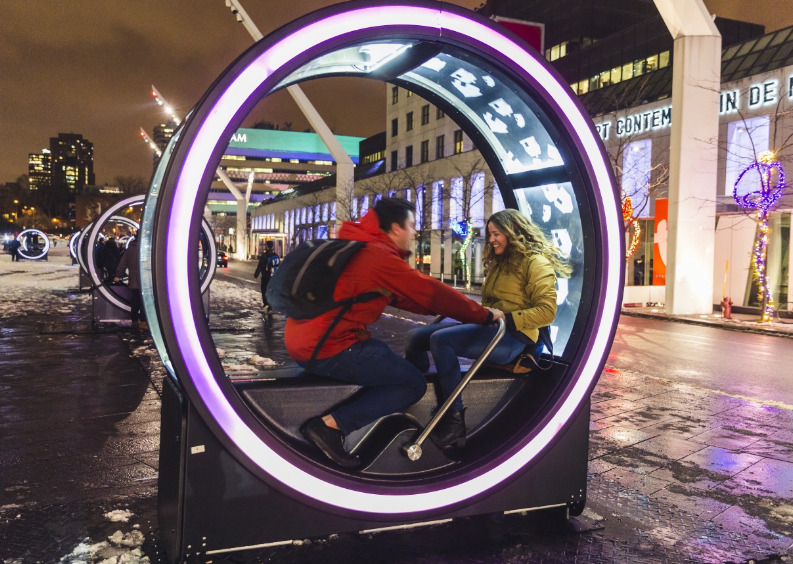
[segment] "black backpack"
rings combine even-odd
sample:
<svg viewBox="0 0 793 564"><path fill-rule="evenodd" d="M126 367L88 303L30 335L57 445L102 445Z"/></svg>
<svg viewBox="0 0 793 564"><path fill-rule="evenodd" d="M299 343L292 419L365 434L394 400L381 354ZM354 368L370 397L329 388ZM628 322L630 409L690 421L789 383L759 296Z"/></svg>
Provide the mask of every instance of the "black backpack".
<svg viewBox="0 0 793 564"><path fill-rule="evenodd" d="M268 285L266 295L268 304L276 311L296 320L312 319L322 314L337 308L341 308L326 332L316 346L306 369L310 369L317 355L332 331L353 305L369 301L384 295L384 291L371 291L338 301L334 300L334 293L339 279L351 258L367 244L365 242L334 239L305 241L281 260L280 264Z"/></svg>

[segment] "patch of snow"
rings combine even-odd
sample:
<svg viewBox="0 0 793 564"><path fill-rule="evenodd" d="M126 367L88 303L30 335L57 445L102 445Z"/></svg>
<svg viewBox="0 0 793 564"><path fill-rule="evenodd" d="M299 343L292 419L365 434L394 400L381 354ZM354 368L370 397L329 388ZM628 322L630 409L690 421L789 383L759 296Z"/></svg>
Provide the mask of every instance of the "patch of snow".
<svg viewBox="0 0 793 564"><path fill-rule="evenodd" d="M35 261L23 260L11 263L9 254L0 254L0 292L4 298L0 302L0 320L31 314L71 313L90 304L91 294L87 293L68 296L63 294L63 290L78 288L79 267L71 265L71 260L67 249L65 255L49 253L49 261ZM56 274L60 276L51 277Z"/></svg>
<svg viewBox="0 0 793 564"><path fill-rule="evenodd" d="M145 539L144 535L140 531L136 530L126 534L119 530L117 530L114 534L108 537L108 540L112 543L119 546L138 547L142 545Z"/></svg>
<svg viewBox="0 0 793 564"><path fill-rule="evenodd" d="M105 518L106 518L112 522L128 522L130 517L131 517L135 514L125 509L117 509L104 514Z"/></svg>
<svg viewBox="0 0 793 564"><path fill-rule="evenodd" d="M247 363L259 366L277 366L278 363L269 358L258 356L260 355L255 355L249 359Z"/></svg>

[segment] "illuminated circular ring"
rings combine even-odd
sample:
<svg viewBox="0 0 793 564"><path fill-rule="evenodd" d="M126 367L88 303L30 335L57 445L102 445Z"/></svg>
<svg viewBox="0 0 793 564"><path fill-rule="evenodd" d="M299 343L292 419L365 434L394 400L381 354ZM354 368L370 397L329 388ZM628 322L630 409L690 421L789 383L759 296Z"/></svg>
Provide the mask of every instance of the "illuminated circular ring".
<svg viewBox="0 0 793 564"><path fill-rule="evenodd" d="M91 277L93 285L104 297L108 301L123 311L131 312L131 305L106 286L104 282L98 275L94 251L99 236L105 224L113 218L136 229L140 228L139 223L123 216L116 216L117 212L127 207L142 206L146 197L142 195L136 195L118 202L107 209L92 226L87 244L87 271Z"/></svg>
<svg viewBox="0 0 793 564"><path fill-rule="evenodd" d="M68 240L68 245L70 254L73 259L78 260L77 247L78 249L77 243L78 244L81 231L77 231L71 235Z"/></svg>
<svg viewBox="0 0 793 564"><path fill-rule="evenodd" d="M228 443L237 458L264 480L281 484L328 507L381 516L433 511L465 503L501 484L532 462L579 411L599 376L615 331L623 273L622 220L608 163L591 121L567 85L561 84L538 54L528 51L490 21L454 6L413 1L399 5L377 5L350 1L300 19L256 44L221 77L193 111L168 167L168 177L159 194L158 210L169 206L169 215L155 219L152 265L159 317L167 344L167 352L188 395L212 430ZM198 319L197 288L191 280L191 225L198 221L204 204L198 196L205 193L229 137L243 121L243 111L311 57L316 58L351 38L374 40L391 31L444 43L453 39L458 47L464 40L467 50L488 57L498 57L499 63L517 77L531 76L544 100L554 105L557 119L574 140L596 216L600 271L594 285L598 293L593 297L601 307L593 314L583 360L574 367L574 376L559 406L526 441L473 476L452 477L444 483L402 488L374 486L302 465L274 439L254 430L254 416L244 410L242 400L217 380L212 369L220 366L206 323Z"/></svg>
<svg viewBox="0 0 793 564"><path fill-rule="evenodd" d="M40 260L46 256L50 248L50 241L46 234L40 230L36 229L27 229L19 233L17 240L22 244L18 250L18 253L24 258L30 260ZM44 247L40 254L34 256L26 254L28 251L26 247L26 242L27 238L26 234L38 234L44 241Z"/></svg>
<svg viewBox="0 0 793 564"><path fill-rule="evenodd" d="M79 266L86 274L89 272L87 262L87 247L86 249L87 238L90 233L94 223L93 221L87 224L79 234L77 244L77 258Z"/></svg>
<svg viewBox="0 0 793 564"><path fill-rule="evenodd" d="M131 312L131 305L106 286L98 275L93 250L105 224L112 220L117 221L138 230L140 225L132 219L114 214L125 208L144 205L145 195L136 195L118 202L106 210L98 220L85 230L90 233L87 244L87 271L91 277L93 284L104 297L112 304L124 311ZM207 290L216 271L215 246L211 228L204 219L201 226L201 239L208 242L209 250L205 250L205 256L209 256L206 271L201 271L201 294Z"/></svg>

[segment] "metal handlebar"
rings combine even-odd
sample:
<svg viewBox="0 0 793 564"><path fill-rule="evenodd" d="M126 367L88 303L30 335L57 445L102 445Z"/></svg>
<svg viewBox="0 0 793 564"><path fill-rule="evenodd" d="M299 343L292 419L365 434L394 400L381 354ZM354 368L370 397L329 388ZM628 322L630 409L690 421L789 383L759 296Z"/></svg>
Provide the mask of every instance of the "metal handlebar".
<svg viewBox="0 0 793 564"><path fill-rule="evenodd" d="M410 460L415 461L419 460L422 454L422 450L421 446L441 419L449 409L454 401L459 396L481 366L486 360L505 333L506 327L505 319L501 318L498 321L498 329L495 336L484 350L472 365L465 376L446 400L426 426L415 442L404 446L403 449ZM438 316L432 323L440 321L444 317Z"/></svg>

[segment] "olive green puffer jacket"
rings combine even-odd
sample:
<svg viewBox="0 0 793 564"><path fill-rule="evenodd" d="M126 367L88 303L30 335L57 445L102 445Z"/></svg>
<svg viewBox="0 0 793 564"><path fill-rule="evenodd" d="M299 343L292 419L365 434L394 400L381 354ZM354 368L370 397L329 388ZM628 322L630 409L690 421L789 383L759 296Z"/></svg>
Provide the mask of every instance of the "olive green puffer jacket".
<svg viewBox="0 0 793 564"><path fill-rule="evenodd" d="M517 331L536 343L540 328L551 324L555 317L557 308L556 277L551 263L542 255L534 254L523 259L518 272L513 272L502 264L496 263L487 274L482 289L482 306L499 309L506 313L507 326L513 334Z"/></svg>

